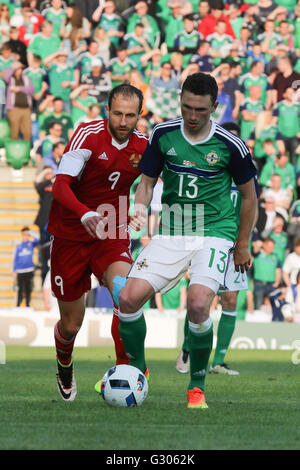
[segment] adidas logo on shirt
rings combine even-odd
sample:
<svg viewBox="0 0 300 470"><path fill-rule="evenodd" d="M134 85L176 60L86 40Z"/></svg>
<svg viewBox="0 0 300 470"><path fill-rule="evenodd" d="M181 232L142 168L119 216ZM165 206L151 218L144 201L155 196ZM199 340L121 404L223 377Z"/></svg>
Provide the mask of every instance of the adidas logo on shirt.
<svg viewBox="0 0 300 470"><path fill-rule="evenodd" d="M120 255L128 258L129 258L131 257L127 254L129 253L124 252Z"/></svg>
<svg viewBox="0 0 300 470"><path fill-rule="evenodd" d="M168 150L167 155L173 156L177 156L177 154L174 148L172 146L172 148Z"/></svg>
<svg viewBox="0 0 300 470"><path fill-rule="evenodd" d="M98 159L108 160L108 158L105 152L103 152L99 157L98 155Z"/></svg>

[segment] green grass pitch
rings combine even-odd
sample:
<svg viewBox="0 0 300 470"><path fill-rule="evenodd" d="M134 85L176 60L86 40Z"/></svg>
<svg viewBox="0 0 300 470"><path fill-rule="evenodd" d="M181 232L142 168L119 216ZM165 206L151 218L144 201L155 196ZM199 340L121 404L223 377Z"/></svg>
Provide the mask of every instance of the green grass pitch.
<svg viewBox="0 0 300 470"><path fill-rule="evenodd" d="M162 349L147 349L147 357L150 373L149 394L142 406L137 408L110 408L94 390L94 385L114 362L114 348L75 348L74 357L75 370L78 392L76 400L71 403L62 402L56 388L56 366L54 349L16 346L8 346L6 352L6 364L0 366L0 450L7 450L210 450L299 450L300 434L299 393L300 387L300 365L292 364L292 351L256 350L229 350L228 361L232 367L240 370L240 376L230 376L208 375L206 385L207 410L187 410L186 395L188 376L179 374L174 368L178 350Z"/></svg>

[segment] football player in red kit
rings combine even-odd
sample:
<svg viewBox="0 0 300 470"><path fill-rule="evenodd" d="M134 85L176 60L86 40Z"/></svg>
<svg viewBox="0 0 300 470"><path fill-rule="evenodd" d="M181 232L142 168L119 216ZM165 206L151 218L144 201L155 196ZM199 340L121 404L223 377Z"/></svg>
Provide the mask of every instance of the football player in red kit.
<svg viewBox="0 0 300 470"><path fill-rule="evenodd" d="M131 85L123 84L113 89L109 97L107 109L108 119L82 124L76 130L66 148L60 164L53 188L53 201L49 217L48 232L53 235L51 254L51 282L52 290L58 301L60 316L54 330L58 369L57 382L59 393L64 400L73 401L76 395L76 384L74 374L72 356L75 339L84 318L85 310L85 294L91 287L91 273L95 275L100 282L112 292L115 275L126 276L131 266L130 241L128 230L129 218L129 193L131 185L140 174L137 165L147 145L147 138L135 129L142 110L143 94ZM112 335L114 339L117 359L117 364L129 362L119 334L117 310L115 306L112 325Z"/></svg>

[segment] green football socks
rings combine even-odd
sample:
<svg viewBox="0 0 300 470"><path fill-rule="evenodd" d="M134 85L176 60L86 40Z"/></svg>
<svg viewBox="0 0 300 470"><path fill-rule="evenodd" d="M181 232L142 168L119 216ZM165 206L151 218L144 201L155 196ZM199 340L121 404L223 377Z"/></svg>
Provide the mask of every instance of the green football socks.
<svg viewBox="0 0 300 470"><path fill-rule="evenodd" d="M139 368L143 373L146 371L145 352L144 343L146 335L146 324L144 316L142 312L140 316L132 321L128 320L131 314L119 314L120 322L119 326L119 330L125 349L127 355L130 361L130 365Z"/></svg>
<svg viewBox="0 0 300 470"><path fill-rule="evenodd" d="M208 367L209 358L212 350L213 342L213 326L210 317L206 322L199 325L196 325L189 322L188 340L190 353L190 382L187 389L192 389L197 387L204 391L205 385L205 380ZM203 324L203 328L198 328L198 332L196 327L202 326Z"/></svg>
<svg viewBox="0 0 300 470"><path fill-rule="evenodd" d="M223 310L219 321L217 335L217 341L212 367L217 366L215 365L224 363L225 356L228 349L235 328L237 313L236 311Z"/></svg>

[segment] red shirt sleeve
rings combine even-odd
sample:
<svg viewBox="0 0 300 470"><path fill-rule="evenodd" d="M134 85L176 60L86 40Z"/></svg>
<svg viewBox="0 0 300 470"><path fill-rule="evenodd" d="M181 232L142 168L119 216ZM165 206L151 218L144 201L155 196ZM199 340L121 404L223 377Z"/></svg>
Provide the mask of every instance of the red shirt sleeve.
<svg viewBox="0 0 300 470"><path fill-rule="evenodd" d="M90 211L90 209L79 201L78 200L75 195L71 188L71 184L74 178L68 175L62 174L57 175L53 186L52 191L53 198L65 207L78 215L80 219L85 213Z"/></svg>

